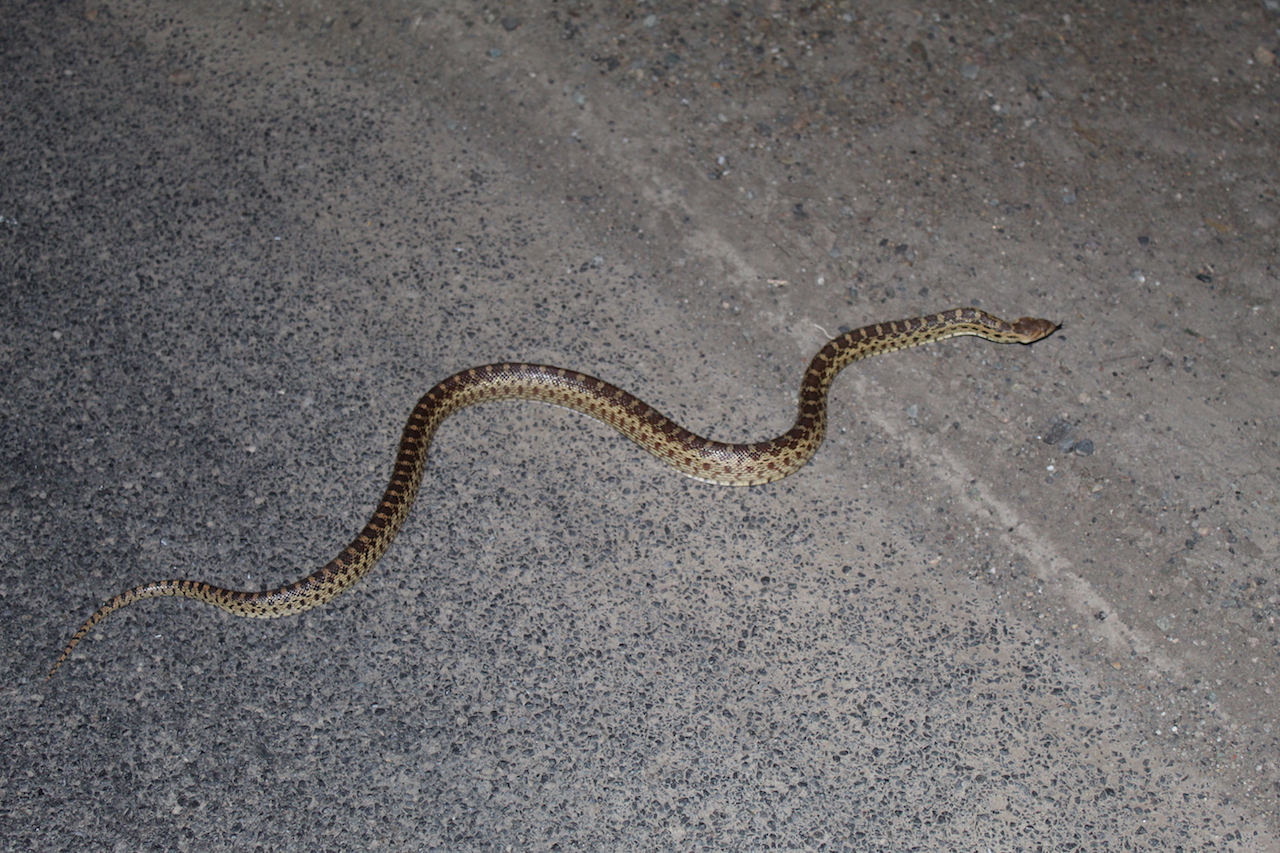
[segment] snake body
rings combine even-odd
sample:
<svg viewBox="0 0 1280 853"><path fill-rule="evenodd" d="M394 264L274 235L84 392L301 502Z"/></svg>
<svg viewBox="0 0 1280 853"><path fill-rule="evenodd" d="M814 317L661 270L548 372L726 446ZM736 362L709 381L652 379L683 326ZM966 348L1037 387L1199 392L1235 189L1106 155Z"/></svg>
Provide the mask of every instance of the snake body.
<svg viewBox="0 0 1280 853"><path fill-rule="evenodd" d="M720 443L697 436L627 392L592 376L563 368L521 363L492 364L464 370L438 383L417 402L404 428L389 483L374 513L359 535L327 564L302 579L272 590L235 591L192 580L161 580L130 588L109 599L77 629L48 673L52 676L91 629L109 614L142 599L166 596L196 599L241 617L270 618L298 613L325 604L361 580L387 550L408 515L421 483L430 445L438 426L454 412L477 403L511 399L537 400L575 410L607 424L683 474L710 483L745 486L765 483L784 478L804 466L824 440L828 391L837 374L850 363L870 356L968 334L1001 343L1031 343L1049 335L1059 326L1047 320L1024 317L1011 324L975 308L960 308L940 313L861 327L830 340L813 358L801 382L797 420L786 433L767 441L743 444Z"/></svg>

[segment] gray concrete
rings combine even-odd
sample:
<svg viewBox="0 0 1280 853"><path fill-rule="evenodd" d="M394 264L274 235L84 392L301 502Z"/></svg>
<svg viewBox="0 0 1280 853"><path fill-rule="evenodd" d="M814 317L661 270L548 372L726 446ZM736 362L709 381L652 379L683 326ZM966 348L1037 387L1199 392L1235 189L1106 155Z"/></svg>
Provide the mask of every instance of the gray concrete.
<svg viewBox="0 0 1280 853"><path fill-rule="evenodd" d="M128 2L5 5L0 135L1 358L0 571L4 730L0 830L4 850L610 850L1280 850L1276 743L1278 390L1277 11L1266 4L825 3L157 3ZM251 590L293 580L326 560L358 530L382 490L400 427L419 393L469 365L513 358L572 366L620 383L696 430L728 441L769 437L788 426L803 364L837 330L965 304L1062 321L1058 334L1029 348L956 340L855 365L835 385L830 439L806 470L775 485L735 490L685 480L597 423L535 403L492 404L460 413L441 430L419 504L391 553L360 586L327 607L279 622L242 621L190 602L148 601L104 621L49 684L43 672L70 632L102 599L130 584L179 575Z"/></svg>

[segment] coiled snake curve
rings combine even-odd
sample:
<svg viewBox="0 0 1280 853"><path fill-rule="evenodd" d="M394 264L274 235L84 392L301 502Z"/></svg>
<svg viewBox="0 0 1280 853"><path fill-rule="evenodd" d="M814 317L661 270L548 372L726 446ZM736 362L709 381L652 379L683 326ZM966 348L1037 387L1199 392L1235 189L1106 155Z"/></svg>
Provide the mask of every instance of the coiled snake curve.
<svg viewBox="0 0 1280 853"><path fill-rule="evenodd" d="M327 603L359 581L385 553L410 511L422 479L429 448L437 427L451 414L474 403L510 399L531 399L579 411L612 427L678 471L698 480L725 485L755 485L781 479L803 467L821 445L825 433L828 390L837 374L850 363L870 356L958 336L973 335L998 343L1030 343L1046 337L1059 327L1048 320L1024 317L1012 324L973 308L960 308L925 316L867 326L842 334L827 343L811 361L800 386L798 415L792 428L778 437L758 443L730 444L712 441L693 434L632 395L602 380L568 369L521 363L492 364L463 371L440 382L417 402L404 429L388 487L367 525L334 559L305 578L275 589L256 591L227 590L196 580L161 580L131 588L109 599L80 626L53 664L47 678L51 678L81 640L108 614L142 599L165 596L196 599L238 616L268 618L294 614Z"/></svg>

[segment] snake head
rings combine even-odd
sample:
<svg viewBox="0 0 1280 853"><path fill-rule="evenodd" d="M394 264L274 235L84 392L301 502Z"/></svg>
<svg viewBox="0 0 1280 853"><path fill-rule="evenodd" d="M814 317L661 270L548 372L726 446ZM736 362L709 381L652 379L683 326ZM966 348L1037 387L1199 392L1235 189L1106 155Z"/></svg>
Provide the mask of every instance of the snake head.
<svg viewBox="0 0 1280 853"><path fill-rule="evenodd" d="M1023 317L1012 323L1013 333L1020 342L1027 344L1040 340L1048 336L1058 329L1061 325L1045 319L1029 317Z"/></svg>

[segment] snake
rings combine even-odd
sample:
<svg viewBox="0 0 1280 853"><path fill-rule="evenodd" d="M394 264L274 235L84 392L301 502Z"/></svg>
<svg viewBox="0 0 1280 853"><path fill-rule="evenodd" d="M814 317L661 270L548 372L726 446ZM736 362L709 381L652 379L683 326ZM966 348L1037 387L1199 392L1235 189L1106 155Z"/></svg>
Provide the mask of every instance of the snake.
<svg viewBox="0 0 1280 853"><path fill-rule="evenodd" d="M498 363L466 369L443 380L419 399L405 424L386 491L361 533L328 563L300 580L272 589L253 591L228 590L202 581L177 579L155 581L132 587L107 600L75 631L45 678L52 678L83 638L109 614L145 598L168 597L195 599L240 617L273 618L295 614L326 604L359 582L386 552L408 516L422 482L429 448L437 429L451 414L477 403L513 399L534 400L574 410L610 426L680 473L704 482L735 486L759 485L782 479L802 468L822 445L826 430L828 389L845 366L872 356L959 336L974 336L998 343L1033 343L1053 333L1060 324L1029 316L1010 323L976 308L958 308L938 313L870 325L843 333L828 342L811 360L800 385L797 419L789 430L773 439L752 443L724 443L704 438L683 427L633 395L603 380L569 369L528 363Z"/></svg>

